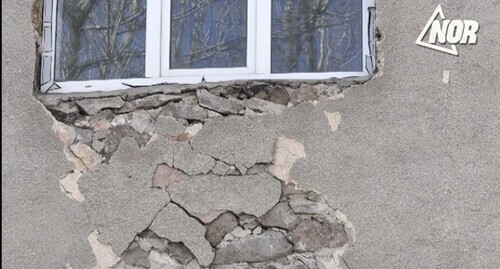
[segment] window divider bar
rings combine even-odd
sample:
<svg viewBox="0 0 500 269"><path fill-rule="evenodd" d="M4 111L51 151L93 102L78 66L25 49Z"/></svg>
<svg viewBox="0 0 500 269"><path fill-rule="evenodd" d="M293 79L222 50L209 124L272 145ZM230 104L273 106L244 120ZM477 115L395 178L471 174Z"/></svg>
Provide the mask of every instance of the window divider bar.
<svg viewBox="0 0 500 269"><path fill-rule="evenodd" d="M162 14L161 4L162 0L147 0L146 17L146 28L145 71L145 78L151 78L160 77L160 71L161 61L160 57L161 41L161 34Z"/></svg>
<svg viewBox="0 0 500 269"><path fill-rule="evenodd" d="M170 44L171 40L170 36L171 32L171 0L162 0L161 13L162 17L161 22L161 38L160 59L161 57L160 71L161 77L169 77L170 61Z"/></svg>
<svg viewBox="0 0 500 269"><path fill-rule="evenodd" d="M256 49L256 74L271 74L271 28L272 0L257 0L256 25L256 35L255 39Z"/></svg>

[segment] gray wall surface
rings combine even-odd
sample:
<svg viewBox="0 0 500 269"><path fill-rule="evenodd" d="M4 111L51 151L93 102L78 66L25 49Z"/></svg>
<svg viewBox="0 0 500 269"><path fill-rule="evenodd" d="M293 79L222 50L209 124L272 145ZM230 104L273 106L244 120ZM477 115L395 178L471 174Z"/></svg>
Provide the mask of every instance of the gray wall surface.
<svg viewBox="0 0 500 269"><path fill-rule="evenodd" d="M382 40L379 44L381 62L377 76L363 85L350 87L340 100L300 105L264 122L304 144L307 157L296 161L290 175L302 188L322 191L333 206L345 214L356 230L355 246L344 255L350 269L425 268L500 268L500 62L500 0L392 1L379 0L377 4L377 25L382 31ZM63 154L62 143L53 135L51 114L34 98L32 93L35 58L31 13L31 1L3 1L2 13L2 268L62 268L69 263L75 268L91 268L96 262L87 238L93 229L84 209L59 190L58 180L73 169ZM448 19L476 19L481 26L477 45L458 45L460 56L456 57L414 45L415 41L437 4L442 4ZM323 111L340 112L343 117L337 132L326 132ZM443 70L450 70L450 83L443 83Z"/></svg>

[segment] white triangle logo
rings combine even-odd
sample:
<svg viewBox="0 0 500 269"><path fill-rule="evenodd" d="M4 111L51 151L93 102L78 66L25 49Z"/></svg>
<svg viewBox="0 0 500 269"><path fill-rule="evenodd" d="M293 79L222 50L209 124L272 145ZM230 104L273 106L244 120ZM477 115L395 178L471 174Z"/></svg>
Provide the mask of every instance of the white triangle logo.
<svg viewBox="0 0 500 269"><path fill-rule="evenodd" d="M440 4L438 6L434 12L416 41L416 44L425 47L446 53L457 56L459 55L456 45L451 45L451 49L438 46L438 45L428 43L423 41L424 38L427 34L430 29L432 24L437 18L439 16L441 20L445 20L445 16L442 8Z"/></svg>

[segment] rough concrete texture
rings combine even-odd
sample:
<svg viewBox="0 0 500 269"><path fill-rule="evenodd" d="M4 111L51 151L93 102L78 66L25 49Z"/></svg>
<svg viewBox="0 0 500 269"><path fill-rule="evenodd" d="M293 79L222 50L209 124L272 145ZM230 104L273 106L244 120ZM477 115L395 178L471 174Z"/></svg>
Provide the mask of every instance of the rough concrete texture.
<svg viewBox="0 0 500 269"><path fill-rule="evenodd" d="M151 225L150 229L161 237L168 238L175 242L182 242L191 250L202 266L208 266L212 261L215 256L209 243L205 238L205 227L189 216L180 208L174 204L170 204L160 212Z"/></svg>
<svg viewBox="0 0 500 269"><path fill-rule="evenodd" d="M272 160L273 147L275 139L275 135L266 128L257 122L248 118L238 117L229 117L223 118L217 117L206 123L202 130L192 139L191 144L194 149L200 152L214 157L228 164L241 165L248 168L257 163L270 163Z"/></svg>
<svg viewBox="0 0 500 269"><path fill-rule="evenodd" d="M193 177L180 188L170 191L171 199L185 208L188 212L201 218L215 212L231 211L237 214L244 213L261 216L271 208L279 201L281 190L279 181L265 173L264 174L244 176L227 176L223 177L212 175L203 175ZM213 217L215 219L218 214Z"/></svg>
<svg viewBox="0 0 500 269"><path fill-rule="evenodd" d="M2 170L2 268L63 268L68 264L75 268L91 268L96 261L86 237L94 230L82 206L76 201L69 199L59 188L59 180L75 168L73 164L67 161L62 151L63 145L55 136L52 127L53 121L50 115L32 95L35 52L32 27L30 22L32 1L3 2L2 9Z"/></svg>
<svg viewBox="0 0 500 269"><path fill-rule="evenodd" d="M127 138L122 140L118 150L111 159L109 165L101 164L82 176L79 181L81 189L85 196L84 206L91 220L95 225L99 233L98 239L101 243L111 245L117 254L121 254L128 246L137 234L148 228L155 217L170 201L168 193L150 186L156 166L147 150L141 151L133 139Z"/></svg>
<svg viewBox="0 0 500 269"><path fill-rule="evenodd" d="M113 118L107 118L105 110L122 113L144 109L154 118L160 113L195 123L187 135L181 134L179 140L189 140L195 151L237 167L241 173L257 164L272 163L276 138L282 136L298 141L303 145L306 157L297 159L287 173L289 180L297 182L299 188L320 191L327 197L330 205L342 211L352 223L349 229L356 232L356 240L329 256L309 253L289 255L270 262L234 264L215 268L347 268L355 269L500 268L500 194L498 158L500 160L499 85L500 3L496 0L438 1L377 1L377 25L380 30L378 74L371 81L344 89L343 98L317 96L320 89L298 84L288 87L257 82L249 87L250 96L284 105L297 104L275 115L261 115L263 102L246 104L245 116L224 117L203 108L193 99L177 102L180 97L145 97L147 91L165 94L187 94L189 88L179 85L133 89L103 106L81 101L79 107L95 117L91 123L74 104L46 105L57 121L73 123L74 130L59 126L54 134L52 117L32 95L35 58L31 21L31 1L5 2L2 8L2 69L2 210L2 268L88 268L117 261L104 244L106 230L115 227L113 222L99 228L99 221L114 218L139 221L123 226L129 231L113 239L123 248L133 241L136 234L147 228L161 208L153 198L127 212L112 209L127 206L113 204L110 214L98 216L101 209L86 213L83 206L60 191L59 181L76 168L85 173L77 182L85 198L86 207L96 199L126 201L143 192L160 194L163 190L151 189L153 172L159 164L173 165L174 157L171 141L148 135L149 117L136 117L135 129L110 129L103 148L95 140L92 132L105 129L113 124ZM261 215L278 203L280 191L265 184L279 184L277 179L269 177L265 182L249 176L217 177L211 173L189 178L177 194L172 192L173 200L190 213L192 217L177 208L178 216L168 220L178 224L165 228L165 235L182 236L181 241L189 241L191 235L179 230L191 224L200 235L203 227L194 217L204 220L214 219L225 210ZM437 4L441 4L448 19L477 19L481 26L477 45L457 45L460 55L456 57L416 46L415 41ZM109 164L98 164L86 172L85 164L64 147L76 143L94 147L114 166L114 153L124 136L132 136L143 148L136 148L120 162L132 174L142 172L147 174L140 186L116 184L129 178L120 176L98 183L90 175L111 173L101 168ZM327 203L311 194L285 194L293 212L305 216L330 210ZM258 226L251 230L244 227L226 235L220 247L268 233L269 229ZM148 257L153 268L178 265L172 254L153 250ZM338 86L321 86L321 91L335 92L349 85L341 82ZM131 124L131 118L121 115L115 123ZM141 152L146 153L148 161L132 162ZM308 234L317 226L310 224L304 230ZM135 95L146 100L129 101ZM210 259L203 256L202 263L207 264ZM85 148L83 156L93 153ZM95 229L102 233L95 237Z"/></svg>

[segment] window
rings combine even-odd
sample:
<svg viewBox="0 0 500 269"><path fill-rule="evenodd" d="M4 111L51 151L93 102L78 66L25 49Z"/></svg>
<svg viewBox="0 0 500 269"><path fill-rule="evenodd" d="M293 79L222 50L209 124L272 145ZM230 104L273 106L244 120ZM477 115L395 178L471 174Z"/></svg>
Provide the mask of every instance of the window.
<svg viewBox="0 0 500 269"><path fill-rule="evenodd" d="M374 0L84 0L78 1L46 0L44 7L43 50L42 57L41 92L76 92L105 91L164 83L198 83L204 80L210 82L234 80L291 79L295 80L324 79L334 77L367 76L372 74L374 69Z"/></svg>

